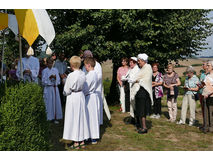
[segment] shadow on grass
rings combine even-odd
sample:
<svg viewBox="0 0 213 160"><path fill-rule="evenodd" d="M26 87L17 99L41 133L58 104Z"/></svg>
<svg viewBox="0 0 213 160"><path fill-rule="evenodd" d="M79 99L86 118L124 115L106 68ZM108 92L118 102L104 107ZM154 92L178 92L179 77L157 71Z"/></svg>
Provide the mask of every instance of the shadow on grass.
<svg viewBox="0 0 213 160"><path fill-rule="evenodd" d="M111 129L112 125L112 124L110 120L108 120L108 119L105 112L103 112L103 125L101 125L100 130L100 140L101 140L105 132L106 132L106 128L110 127ZM111 116L114 112L112 111L110 111Z"/></svg>
<svg viewBox="0 0 213 160"><path fill-rule="evenodd" d="M123 119L123 122L127 125L132 125L136 127L137 127L137 124L135 123L135 119L130 116L126 117ZM146 119L146 124L148 129L151 129L152 125L152 121Z"/></svg>
<svg viewBox="0 0 213 160"><path fill-rule="evenodd" d="M169 115L168 111L165 111L161 113L168 119L170 118Z"/></svg>
<svg viewBox="0 0 213 160"><path fill-rule="evenodd" d="M152 121L150 120L146 120L146 125L148 129L150 129L154 126L152 126Z"/></svg>

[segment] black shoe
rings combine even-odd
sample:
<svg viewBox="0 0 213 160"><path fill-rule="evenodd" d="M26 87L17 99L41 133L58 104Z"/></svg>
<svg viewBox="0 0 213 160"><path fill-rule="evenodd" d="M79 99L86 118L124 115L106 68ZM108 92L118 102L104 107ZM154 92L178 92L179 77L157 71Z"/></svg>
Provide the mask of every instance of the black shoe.
<svg viewBox="0 0 213 160"><path fill-rule="evenodd" d="M138 132L139 134L143 134L148 133L148 129L142 129L138 130Z"/></svg>
<svg viewBox="0 0 213 160"><path fill-rule="evenodd" d="M204 127L200 127L199 130L204 133L206 134L206 133L210 131L208 129Z"/></svg>
<svg viewBox="0 0 213 160"><path fill-rule="evenodd" d="M138 127L136 127L135 131L137 132L142 129Z"/></svg>

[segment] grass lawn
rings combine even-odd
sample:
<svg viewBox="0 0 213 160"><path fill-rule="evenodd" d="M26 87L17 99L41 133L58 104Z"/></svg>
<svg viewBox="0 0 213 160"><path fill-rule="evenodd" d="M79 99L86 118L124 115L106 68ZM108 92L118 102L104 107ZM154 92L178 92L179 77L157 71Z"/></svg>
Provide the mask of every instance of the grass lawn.
<svg viewBox="0 0 213 160"><path fill-rule="evenodd" d="M196 114L197 126L190 127L187 125L178 125L175 123L167 122L168 114L166 105L166 101L165 96L162 101L163 106L162 111L162 115L160 119L151 119L147 116L147 122L149 130L147 134L141 135L136 132L134 125L126 125L124 122L127 117L129 117L129 113L120 113L118 110L120 106L110 106L110 109L112 118L110 122L105 119L104 124L101 128L101 139L97 145L87 145L85 149L80 150L87 151L172 151L186 151L196 151L200 150L205 151L213 151L213 133L209 133L205 134L200 132L198 128L202 123L201 112L199 105L197 105ZM63 132L63 120L59 125L51 124L51 131L50 129L51 141L52 146L51 150L61 151L65 150L64 144L58 141L62 138ZM177 119L179 120L180 116L181 104L182 99L181 95L178 99L178 114Z"/></svg>

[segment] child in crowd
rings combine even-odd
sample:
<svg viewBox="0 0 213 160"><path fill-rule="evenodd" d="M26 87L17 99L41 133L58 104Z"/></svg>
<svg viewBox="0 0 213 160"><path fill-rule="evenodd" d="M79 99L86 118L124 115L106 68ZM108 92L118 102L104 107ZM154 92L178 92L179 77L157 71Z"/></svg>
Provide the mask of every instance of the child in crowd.
<svg viewBox="0 0 213 160"><path fill-rule="evenodd" d="M67 96L66 102L65 115L64 127L63 138L65 140L70 140L74 141L73 145L72 145L68 148L74 149L85 148L85 145L84 140L88 139L89 138L88 119L88 113L85 106L85 97L83 91L83 87L86 80L85 73L83 72L79 69L81 65L81 61L80 57L76 56L72 56L70 60L70 66L73 71L73 72L69 74L65 83L64 90L64 95Z"/></svg>
<svg viewBox="0 0 213 160"><path fill-rule="evenodd" d="M86 76L86 82L84 86L84 91L86 102L86 109L88 110L89 130L90 136L92 143L93 144L97 144L97 139L101 138L100 137L100 124L99 126L100 118L100 102L98 96L96 92L98 82L98 78L97 74L94 70L95 64L96 63L93 57L87 57L84 61L84 65L86 70L88 73Z"/></svg>
<svg viewBox="0 0 213 160"><path fill-rule="evenodd" d="M53 60L50 58L48 58L47 61L47 68L45 68L42 72L42 83L44 87L44 99L46 107L47 116L47 120L55 120L54 123L58 124L60 122L56 120L63 119L62 118L62 111L60 98L58 88L57 86L60 84L60 79L59 74L57 69L52 67L53 65Z"/></svg>
<svg viewBox="0 0 213 160"><path fill-rule="evenodd" d="M14 80L17 81L18 79L17 75L16 77L16 72L15 63L12 63L11 66L11 68L8 73L9 74L9 78L10 80Z"/></svg>

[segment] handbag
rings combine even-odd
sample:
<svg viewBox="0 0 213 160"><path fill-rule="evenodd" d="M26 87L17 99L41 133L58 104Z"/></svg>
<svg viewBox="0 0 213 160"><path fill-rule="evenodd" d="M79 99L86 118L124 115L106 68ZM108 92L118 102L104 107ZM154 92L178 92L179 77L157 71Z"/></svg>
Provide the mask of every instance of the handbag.
<svg viewBox="0 0 213 160"><path fill-rule="evenodd" d="M198 92L195 94L193 93L195 101L199 100L199 93Z"/></svg>
<svg viewBox="0 0 213 160"><path fill-rule="evenodd" d="M167 92L167 97L173 97L174 95L174 98L177 98L178 94L178 88L179 87L175 86L174 85L173 90L168 89ZM178 73L174 72L174 75L171 81L172 83L174 81L175 75Z"/></svg>
<svg viewBox="0 0 213 160"><path fill-rule="evenodd" d="M193 94L195 101L199 100L199 93L197 91L195 95L193 91L191 91ZM188 85L190 89L191 87L189 85L189 81L188 79Z"/></svg>

